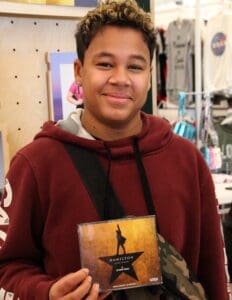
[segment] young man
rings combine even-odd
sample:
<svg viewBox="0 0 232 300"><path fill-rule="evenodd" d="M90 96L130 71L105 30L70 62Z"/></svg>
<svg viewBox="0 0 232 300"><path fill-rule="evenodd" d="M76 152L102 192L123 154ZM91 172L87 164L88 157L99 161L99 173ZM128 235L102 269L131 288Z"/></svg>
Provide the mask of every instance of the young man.
<svg viewBox="0 0 232 300"><path fill-rule="evenodd" d="M2 295L9 293L13 299L30 300L103 299L107 294L100 295L98 284L93 282L86 269L81 269L76 228L78 223L99 221L100 217L85 186L65 149L64 144L80 146L96 153L120 201L126 215L142 216L149 214L137 162L143 164L157 215L160 233L180 252L200 280L210 300L227 299L223 246L213 184L210 173L201 153L188 141L174 134L167 122L159 118L141 112L150 86L151 76L151 65L155 43L154 29L149 15L139 8L133 0L125 1L110 1L88 13L81 22L76 36L79 61L75 63L76 80L82 84L85 97L83 110L79 109L66 120L56 123L48 122L32 143L19 151L12 161L6 180L6 188L1 203L1 217L0 286ZM147 289L125 290L129 299L156 299ZM104 202L106 212L110 210L106 194Z"/></svg>

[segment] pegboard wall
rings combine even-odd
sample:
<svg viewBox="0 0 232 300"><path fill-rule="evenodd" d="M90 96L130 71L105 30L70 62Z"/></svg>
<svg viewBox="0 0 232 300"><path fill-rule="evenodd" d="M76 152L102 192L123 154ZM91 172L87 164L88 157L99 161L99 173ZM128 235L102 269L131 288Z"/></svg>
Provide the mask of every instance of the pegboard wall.
<svg viewBox="0 0 232 300"><path fill-rule="evenodd" d="M78 19L67 19L43 17L3 16L0 15L0 122L6 127L9 146L9 157L11 158L18 150L31 141L36 133L40 130L43 123L49 119L49 105L47 81L47 75L48 67L46 57L46 52L71 52L76 50L74 34L75 35Z"/></svg>

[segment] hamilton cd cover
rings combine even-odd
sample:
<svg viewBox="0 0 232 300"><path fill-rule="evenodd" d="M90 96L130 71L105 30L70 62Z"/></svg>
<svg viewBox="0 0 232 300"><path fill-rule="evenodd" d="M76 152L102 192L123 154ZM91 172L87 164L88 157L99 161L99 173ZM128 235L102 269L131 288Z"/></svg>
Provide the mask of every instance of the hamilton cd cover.
<svg viewBox="0 0 232 300"><path fill-rule="evenodd" d="M151 285L157 285L162 283L156 227L155 216L145 216L143 217L132 217L98 222L90 223L83 223L78 225L78 232L82 267L88 268L93 279L93 282L99 282L101 291L125 289Z"/></svg>

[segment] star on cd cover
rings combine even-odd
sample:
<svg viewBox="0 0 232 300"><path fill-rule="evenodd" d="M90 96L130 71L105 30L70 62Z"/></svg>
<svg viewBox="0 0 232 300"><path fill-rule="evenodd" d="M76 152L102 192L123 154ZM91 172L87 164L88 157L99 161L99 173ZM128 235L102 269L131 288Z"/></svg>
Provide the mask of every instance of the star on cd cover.
<svg viewBox="0 0 232 300"><path fill-rule="evenodd" d="M155 216L144 216L142 217L132 217L105 221L89 223L83 223L78 225L78 229L81 263L82 267L88 268L93 279L93 282L99 282L101 291L125 289L151 285L157 285L162 283L156 227Z"/></svg>

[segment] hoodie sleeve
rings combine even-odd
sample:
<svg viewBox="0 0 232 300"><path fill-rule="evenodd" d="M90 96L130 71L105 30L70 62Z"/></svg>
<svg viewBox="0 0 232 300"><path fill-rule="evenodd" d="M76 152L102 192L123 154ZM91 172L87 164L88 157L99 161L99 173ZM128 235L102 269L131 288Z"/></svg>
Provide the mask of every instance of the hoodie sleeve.
<svg viewBox="0 0 232 300"><path fill-rule="evenodd" d="M54 280L46 274L43 268L43 264L42 247L40 243L43 229L43 222L37 186L35 178L31 168L27 161L22 155L18 154L13 160L9 171L6 177L5 189L0 204L0 299L6 299L8 295L11 299L32 300L48 300L48 291Z"/></svg>
<svg viewBox="0 0 232 300"><path fill-rule="evenodd" d="M229 299L229 295L227 291L227 287L228 279L226 275L227 274L225 262L224 247L220 217L218 210L218 203L216 199L214 185L210 172L205 162L202 162L203 167L202 174L203 179L201 185L201 206L202 204L201 213L202 211L201 220L201 239L200 254L198 268L198 276L206 291L207 296L212 300L225 300Z"/></svg>

